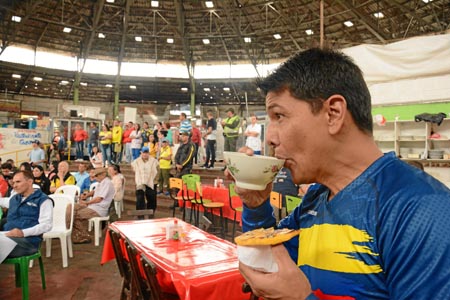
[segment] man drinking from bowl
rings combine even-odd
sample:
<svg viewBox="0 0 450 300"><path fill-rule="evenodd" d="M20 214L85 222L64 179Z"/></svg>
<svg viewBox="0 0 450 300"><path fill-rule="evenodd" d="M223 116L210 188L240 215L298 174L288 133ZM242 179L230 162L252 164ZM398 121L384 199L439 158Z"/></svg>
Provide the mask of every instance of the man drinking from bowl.
<svg viewBox="0 0 450 300"><path fill-rule="evenodd" d="M280 271L273 273L259 272L241 263L240 270L255 294L267 299L448 299L450 292L450 241L448 237L450 233L450 190L441 183L425 173L397 159L394 153L383 154L374 143L370 94L360 70L348 56L331 50L311 49L296 54L260 83L259 87L266 97L267 112L270 120L267 131L267 141L274 149L276 157L286 160L285 165L291 172L295 184L319 183L308 191L299 207L277 225L281 228L301 229L299 237L271 248ZM266 228L276 226L273 211L268 198L272 186L270 182L263 191L236 189L245 203L242 218L244 231L262 227Z"/></svg>

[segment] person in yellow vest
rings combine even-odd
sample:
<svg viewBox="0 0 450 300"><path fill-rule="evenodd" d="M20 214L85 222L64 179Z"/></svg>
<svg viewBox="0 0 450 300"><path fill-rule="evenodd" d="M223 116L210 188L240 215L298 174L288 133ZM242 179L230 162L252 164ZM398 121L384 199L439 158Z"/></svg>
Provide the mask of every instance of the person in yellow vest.
<svg viewBox="0 0 450 300"><path fill-rule="evenodd" d="M229 151L234 152L238 149L236 149L237 141L239 134L240 119L239 116L235 115L234 109L233 108L229 108L226 112L227 113L227 117L223 122L222 120L222 125L224 130L225 140L224 147L224 151Z"/></svg>
<svg viewBox="0 0 450 300"><path fill-rule="evenodd" d="M111 156L111 161L116 164L120 163L121 159L122 147L122 139L123 131L120 122L120 120L114 120L113 122L112 135Z"/></svg>
<svg viewBox="0 0 450 300"><path fill-rule="evenodd" d="M58 188L64 185L76 185L76 180L74 176L69 172L69 163L66 161L60 161L58 165L58 170L57 175L53 177L51 181L50 188L50 193L54 193L57 189Z"/></svg>
<svg viewBox="0 0 450 300"><path fill-rule="evenodd" d="M112 163L111 160L111 149L112 133L107 124L102 124L102 129L99 134L100 145L102 154L103 163L103 167L107 167L108 165Z"/></svg>
<svg viewBox="0 0 450 300"><path fill-rule="evenodd" d="M169 182L171 166L172 156L172 151L167 138L163 138L161 142L161 147L159 159L160 168L159 177L159 190L158 194L159 194L163 193L164 189L166 190L165 195L169 195Z"/></svg>

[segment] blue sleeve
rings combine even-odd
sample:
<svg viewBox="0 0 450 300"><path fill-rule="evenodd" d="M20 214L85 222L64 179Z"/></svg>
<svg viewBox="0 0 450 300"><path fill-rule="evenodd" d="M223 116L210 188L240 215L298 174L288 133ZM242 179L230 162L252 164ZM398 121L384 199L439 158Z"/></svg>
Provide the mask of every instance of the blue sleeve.
<svg viewBox="0 0 450 300"><path fill-rule="evenodd" d="M265 201L262 205L256 208L252 209L248 207L244 204L243 208L242 219L242 225L243 233L254 229L261 228L266 228L275 227L276 223L276 220L274 215L272 206L270 205L270 201Z"/></svg>
<svg viewBox="0 0 450 300"><path fill-rule="evenodd" d="M436 194L417 197L400 197L392 204L381 207L380 216L380 227L379 241L381 258L386 275L386 282L391 299L416 299L425 296L429 299L448 299L450 292L450 207L450 195Z"/></svg>
<svg viewBox="0 0 450 300"><path fill-rule="evenodd" d="M89 182L89 177L85 179L82 184L80 188L81 193L83 193L85 190L89 190L90 185Z"/></svg>

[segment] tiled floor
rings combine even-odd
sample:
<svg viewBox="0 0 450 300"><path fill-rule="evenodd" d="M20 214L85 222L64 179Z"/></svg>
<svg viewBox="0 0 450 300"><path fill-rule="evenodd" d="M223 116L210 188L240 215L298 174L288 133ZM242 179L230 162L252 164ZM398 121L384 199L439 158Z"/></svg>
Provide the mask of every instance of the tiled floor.
<svg viewBox="0 0 450 300"><path fill-rule="evenodd" d="M45 257L45 246L42 247L43 258L46 277L47 289L42 291L38 265L36 261L33 268L29 269L30 295L30 299L34 299L39 300L44 299L49 300L90 299L94 300L105 299L112 300L119 299L119 295L121 283L121 278L114 260L102 266L101 267L100 262L103 240L101 240L101 244L98 248L91 244L73 245L74 257L69 259L69 266L66 268L62 268L62 261L59 240L54 239L52 245L52 256L48 258ZM21 289L15 287L14 274L14 268L10 265L0 265L0 299L6 299L10 300L21 299ZM173 201L162 199L158 201L158 209L155 216L159 218L172 216L172 212L168 207ZM126 204L126 208L133 209L132 204ZM177 209L177 217L181 217L181 212ZM130 218L125 215L122 219Z"/></svg>

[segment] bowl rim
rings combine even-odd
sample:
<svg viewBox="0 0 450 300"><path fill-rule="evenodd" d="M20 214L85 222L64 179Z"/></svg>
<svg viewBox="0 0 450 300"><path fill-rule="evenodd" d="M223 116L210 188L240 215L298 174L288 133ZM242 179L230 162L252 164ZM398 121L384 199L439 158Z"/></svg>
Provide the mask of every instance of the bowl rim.
<svg viewBox="0 0 450 300"><path fill-rule="evenodd" d="M252 159L254 158L271 160L278 161L285 161L284 159L280 159L275 157L270 156L258 155L248 155L245 153L240 152L224 151L223 154L224 156L230 154L228 155L233 155L245 157Z"/></svg>

